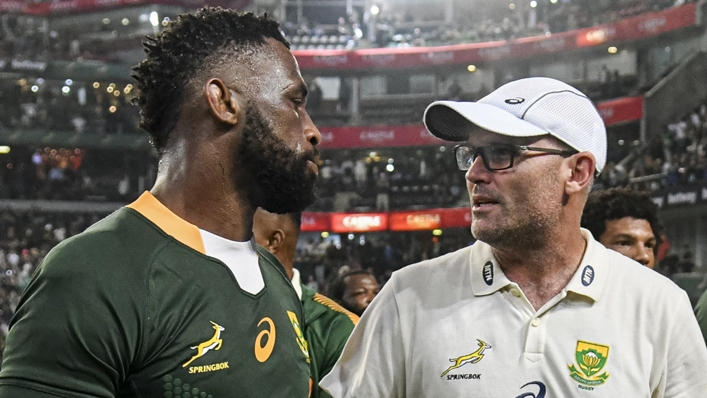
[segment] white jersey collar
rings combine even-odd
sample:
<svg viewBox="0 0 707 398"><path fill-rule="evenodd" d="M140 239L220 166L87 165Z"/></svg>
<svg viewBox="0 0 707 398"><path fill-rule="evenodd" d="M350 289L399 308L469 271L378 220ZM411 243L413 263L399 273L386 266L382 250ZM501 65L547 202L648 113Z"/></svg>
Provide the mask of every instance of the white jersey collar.
<svg viewBox="0 0 707 398"><path fill-rule="evenodd" d="M295 268L292 269L293 275L293 276L291 280L294 290L296 291L297 295L300 300L302 299L302 295L301 278L299 271Z"/></svg>
<svg viewBox="0 0 707 398"><path fill-rule="evenodd" d="M594 240L590 232L585 229L581 229L582 236L587 241L587 246L581 262L576 272L563 291L571 292L588 297L594 301L598 301L608 276L605 254L606 248ZM514 283L509 280L503 272L493 254L491 246L481 241L477 241L470 252L470 258L472 278L471 283L474 296L490 295Z"/></svg>

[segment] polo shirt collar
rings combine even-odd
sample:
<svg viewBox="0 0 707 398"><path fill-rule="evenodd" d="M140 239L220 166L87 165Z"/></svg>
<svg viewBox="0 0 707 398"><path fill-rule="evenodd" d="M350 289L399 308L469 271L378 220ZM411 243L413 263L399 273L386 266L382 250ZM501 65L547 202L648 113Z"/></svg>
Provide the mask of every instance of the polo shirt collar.
<svg viewBox="0 0 707 398"><path fill-rule="evenodd" d="M470 252L472 290L475 296L489 295L513 283L505 276L493 254L491 246L484 242L477 241L473 246Z"/></svg>
<svg viewBox="0 0 707 398"><path fill-rule="evenodd" d="M597 242L586 229L581 229L582 235L586 242L587 246L579 267L567 285L563 290L588 297L594 301L598 301L608 278L608 266L605 254L607 249ZM470 259L472 276L471 280L472 290L475 296L490 295L514 283L506 277L493 254L491 246L481 241L477 241L470 252Z"/></svg>
<svg viewBox="0 0 707 398"><path fill-rule="evenodd" d="M586 249L580 265L572 278L564 290L568 292L572 292L589 298L596 302L600 299L602 291L608 281L609 275L608 276L610 266L607 262L606 253L609 249L607 249L593 238L592 234L587 229L581 229L581 233L587 243Z"/></svg>

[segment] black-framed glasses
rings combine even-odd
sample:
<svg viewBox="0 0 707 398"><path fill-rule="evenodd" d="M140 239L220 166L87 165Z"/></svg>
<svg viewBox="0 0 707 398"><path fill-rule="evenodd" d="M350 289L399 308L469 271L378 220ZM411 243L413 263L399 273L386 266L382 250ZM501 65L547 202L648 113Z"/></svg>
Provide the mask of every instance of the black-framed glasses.
<svg viewBox="0 0 707 398"><path fill-rule="evenodd" d="M478 156L481 155L484 166L490 171L495 171L509 169L513 167L515 158L520 155L520 151L531 151L542 152L546 154L551 154L565 156L575 155L576 151L570 151L557 149L528 146L523 145L503 144L498 144L492 144L480 147L476 147L468 144L461 144L454 147L454 152L458 168L464 171L469 170L471 166Z"/></svg>

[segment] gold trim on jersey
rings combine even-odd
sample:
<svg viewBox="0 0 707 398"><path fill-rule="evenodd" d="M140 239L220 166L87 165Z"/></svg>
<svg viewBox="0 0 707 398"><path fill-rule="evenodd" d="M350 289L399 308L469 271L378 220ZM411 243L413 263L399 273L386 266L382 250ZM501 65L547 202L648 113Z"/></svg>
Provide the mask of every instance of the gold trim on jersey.
<svg viewBox="0 0 707 398"><path fill-rule="evenodd" d="M198 227L182 219L166 207L155 197L147 190L134 202L126 206L138 212L150 221L156 225L167 234L173 237L180 242L201 253L205 254L204 244L200 233Z"/></svg>
<svg viewBox="0 0 707 398"><path fill-rule="evenodd" d="M313 297L314 301L329 308L333 310L344 314L348 316L351 321L356 325L359 320L359 316L347 310L337 303L331 299L325 296L318 293L315 293Z"/></svg>

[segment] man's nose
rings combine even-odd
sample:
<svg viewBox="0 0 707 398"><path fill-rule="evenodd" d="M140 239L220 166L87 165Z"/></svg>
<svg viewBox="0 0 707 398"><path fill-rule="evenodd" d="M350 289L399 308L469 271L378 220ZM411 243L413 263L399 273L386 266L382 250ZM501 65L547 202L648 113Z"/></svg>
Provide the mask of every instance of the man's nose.
<svg viewBox="0 0 707 398"><path fill-rule="evenodd" d="M650 251L651 249L642 244L638 244L634 249L634 254L632 258L643 265L648 265L650 261Z"/></svg>
<svg viewBox="0 0 707 398"><path fill-rule="evenodd" d="M304 124L304 133L306 138L313 146L317 146L321 141L321 133L313 122L310 116L305 111Z"/></svg>
<svg viewBox="0 0 707 398"><path fill-rule="evenodd" d="M465 176L467 181L473 184L476 184L480 182L484 183L485 182L487 183L491 175L491 173L484 164L481 156L477 156L471 165Z"/></svg>

